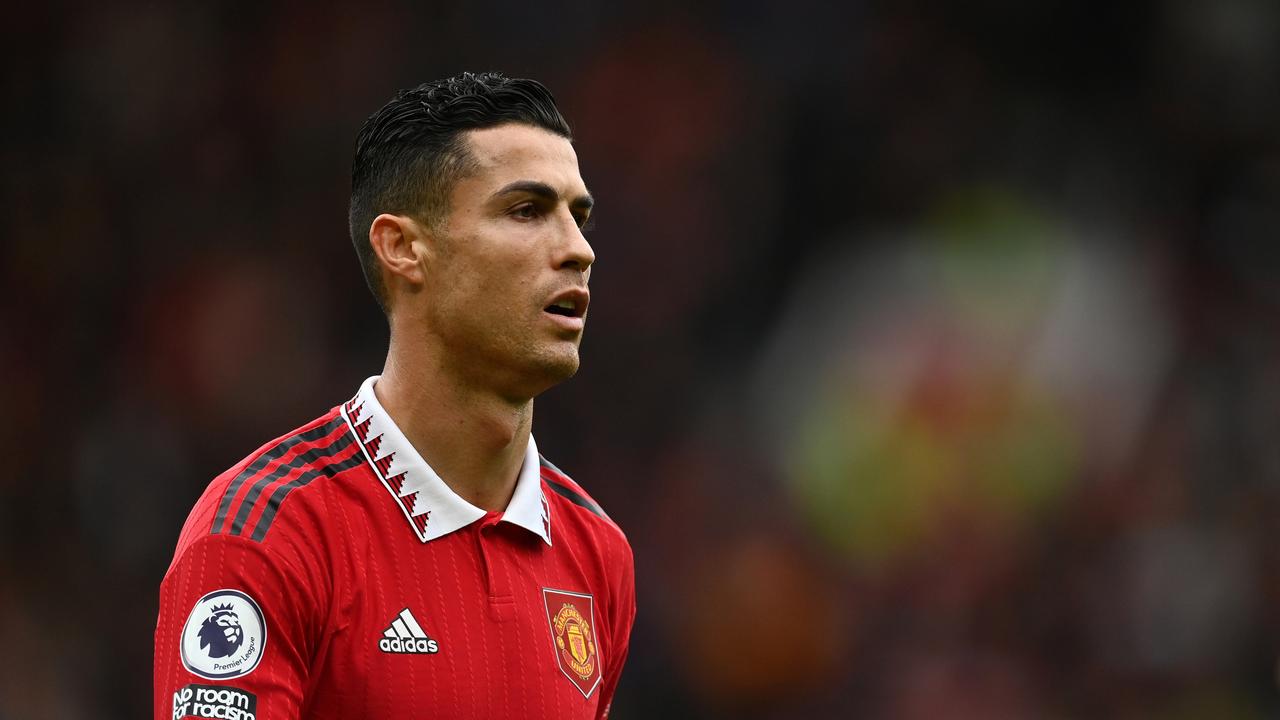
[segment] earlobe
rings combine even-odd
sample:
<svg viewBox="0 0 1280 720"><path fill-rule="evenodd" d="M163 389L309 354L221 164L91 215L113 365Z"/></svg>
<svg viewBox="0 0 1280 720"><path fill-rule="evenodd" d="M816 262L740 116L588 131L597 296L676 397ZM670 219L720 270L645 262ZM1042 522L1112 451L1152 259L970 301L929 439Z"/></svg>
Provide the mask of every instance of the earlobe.
<svg viewBox="0 0 1280 720"><path fill-rule="evenodd" d="M376 217L371 224L369 240L372 249L387 275L388 289L395 286L397 278L412 285L419 285L424 281L419 255L422 229L412 218L384 213Z"/></svg>

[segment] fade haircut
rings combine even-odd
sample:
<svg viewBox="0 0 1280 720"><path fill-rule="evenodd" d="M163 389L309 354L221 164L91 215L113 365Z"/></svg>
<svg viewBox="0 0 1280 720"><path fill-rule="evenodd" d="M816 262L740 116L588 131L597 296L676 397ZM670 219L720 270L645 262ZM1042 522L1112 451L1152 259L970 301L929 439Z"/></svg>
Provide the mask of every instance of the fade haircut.
<svg viewBox="0 0 1280 720"><path fill-rule="evenodd" d="M509 123L521 123L541 128L571 140L571 130L555 104L554 96L536 80L511 78L495 72L466 73L403 90L366 120L357 136L353 165L348 227L367 283L383 312L389 315L389 305L379 266L368 237L372 221L381 213L407 215L436 228L447 216L453 183L475 168L462 133Z"/></svg>

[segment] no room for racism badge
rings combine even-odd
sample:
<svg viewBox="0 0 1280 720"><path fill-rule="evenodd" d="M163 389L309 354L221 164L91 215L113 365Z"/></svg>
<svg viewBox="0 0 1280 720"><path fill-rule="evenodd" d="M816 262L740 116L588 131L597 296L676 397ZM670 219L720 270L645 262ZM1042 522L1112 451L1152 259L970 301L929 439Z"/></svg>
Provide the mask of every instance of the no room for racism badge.
<svg viewBox="0 0 1280 720"><path fill-rule="evenodd" d="M562 672L588 699L594 691L602 678L595 627L592 595L544 588L543 593L557 661Z"/></svg>
<svg viewBox="0 0 1280 720"><path fill-rule="evenodd" d="M179 720L186 717L207 718L215 718L223 720L256 720L256 695L236 687L189 684L173 693L173 720Z"/></svg>
<svg viewBox="0 0 1280 720"><path fill-rule="evenodd" d="M208 593L196 602L185 624L181 638L181 656L184 666L192 673L208 679L223 680L243 676L255 669L263 654L266 642L266 628L263 614L258 604L248 595L238 590L222 589Z"/></svg>

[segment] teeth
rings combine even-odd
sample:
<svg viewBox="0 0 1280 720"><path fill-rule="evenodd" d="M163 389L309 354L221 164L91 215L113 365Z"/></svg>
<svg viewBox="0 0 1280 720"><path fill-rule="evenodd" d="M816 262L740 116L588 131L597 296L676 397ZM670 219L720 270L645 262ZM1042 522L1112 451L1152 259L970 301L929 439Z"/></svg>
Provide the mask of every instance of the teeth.
<svg viewBox="0 0 1280 720"><path fill-rule="evenodd" d="M555 306L564 309L570 310L574 310L575 308L574 304L568 300L556 301Z"/></svg>

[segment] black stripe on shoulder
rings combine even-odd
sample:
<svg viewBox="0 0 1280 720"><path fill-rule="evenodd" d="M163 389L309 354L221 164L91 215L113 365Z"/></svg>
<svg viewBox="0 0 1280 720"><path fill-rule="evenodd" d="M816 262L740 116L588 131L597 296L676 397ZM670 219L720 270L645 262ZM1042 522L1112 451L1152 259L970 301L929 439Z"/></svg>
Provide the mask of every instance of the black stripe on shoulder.
<svg viewBox="0 0 1280 720"><path fill-rule="evenodd" d="M569 477L568 473L566 473L557 466L551 462L544 456L539 453L539 460L541 466L548 468L565 477Z"/></svg>
<svg viewBox="0 0 1280 720"><path fill-rule="evenodd" d="M234 479L228 486L220 503L211 528L211 534L217 534L229 513L235 498L244 483L262 472L269 464L282 458L297 445L308 442L314 442L329 435L346 422L339 413L333 420L310 430L287 437L274 446L257 457L243 470Z"/></svg>
<svg viewBox="0 0 1280 720"><path fill-rule="evenodd" d="M606 513L595 503L575 490L569 487L549 479L543 475L544 482L557 494L567 499L577 505L584 508L603 519L609 519Z"/></svg>
<svg viewBox="0 0 1280 720"><path fill-rule="evenodd" d="M257 478L246 494L233 521L229 534L234 535L242 535L249 516L257 505L261 494L273 483L297 470L306 468L304 476L315 469L308 466L318 465L324 458L329 458L342 452L354 442L354 436L349 429L345 429L339 436L326 446L316 447L299 454L288 463L280 465L270 473Z"/></svg>
<svg viewBox="0 0 1280 720"><path fill-rule="evenodd" d="M341 462L325 465L316 469L308 471L295 480L277 487L268 499L267 504L251 535L253 541L262 542L276 515L279 508L288 494L322 476L333 477L342 472L358 466L364 462L363 453L357 452ZM348 438L346 446L350 444L351 433L347 433L344 437Z"/></svg>

